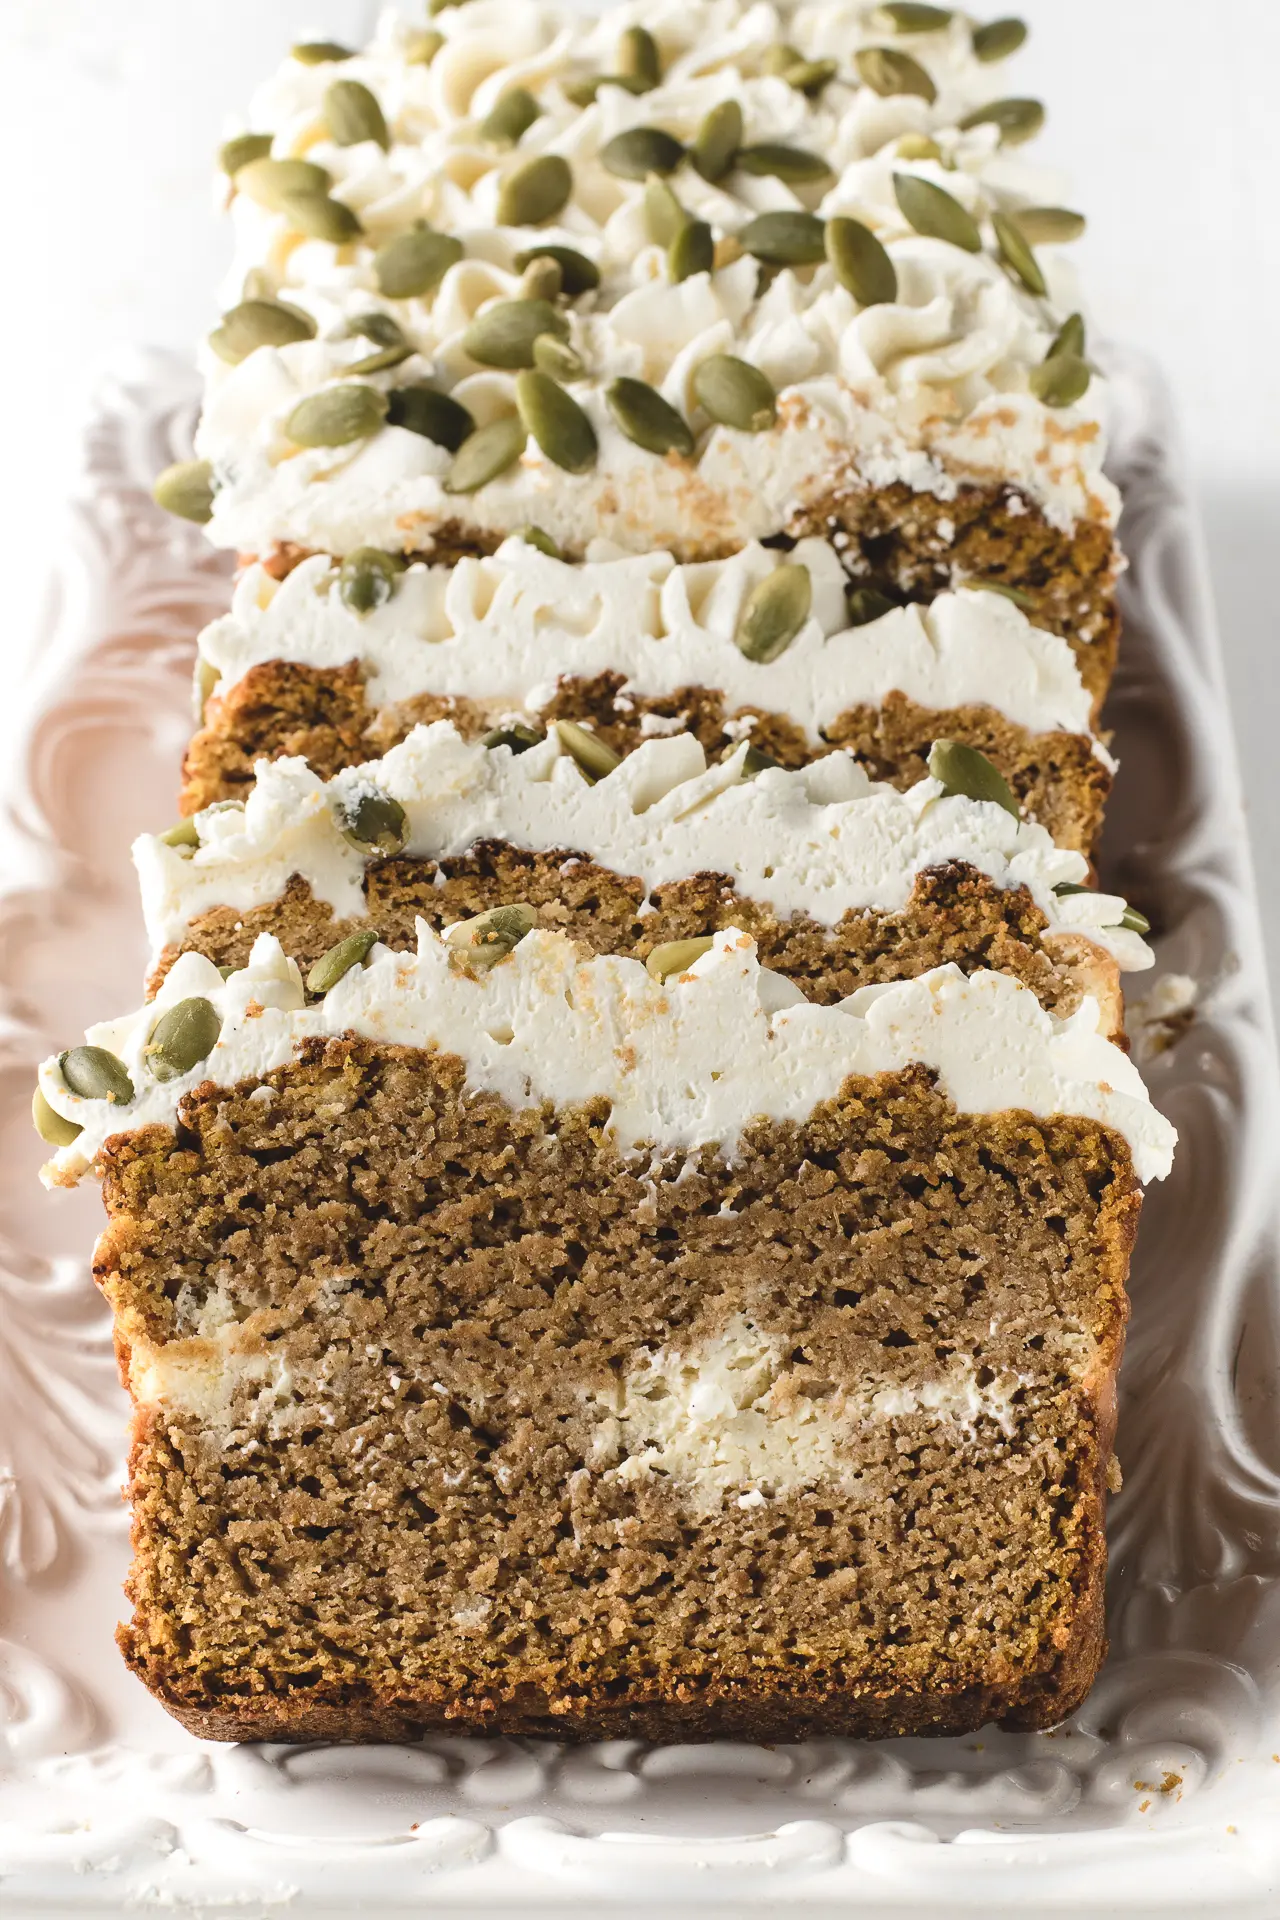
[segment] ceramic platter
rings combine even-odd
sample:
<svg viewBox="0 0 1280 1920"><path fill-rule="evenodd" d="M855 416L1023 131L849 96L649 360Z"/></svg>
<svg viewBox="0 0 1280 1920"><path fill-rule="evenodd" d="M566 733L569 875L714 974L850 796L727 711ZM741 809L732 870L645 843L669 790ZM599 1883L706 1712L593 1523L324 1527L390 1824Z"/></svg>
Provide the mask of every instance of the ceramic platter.
<svg viewBox="0 0 1280 1920"><path fill-rule="evenodd" d="M45 1196L28 1111L35 1062L96 1018L136 1002L145 957L127 850L134 833L169 819L189 720L194 632L226 603L227 568L194 531L157 514L146 491L153 472L189 447L195 383L186 365L139 356L100 405L43 647L5 727L0 916L0 1209L0 1914L67 1915L149 1909L249 1914L741 1915L797 1909L812 1915L1273 1914L1280 1910L1280 1426L1277 1416L1280 1103L1240 796L1201 552L1163 389L1144 361L1116 353L1115 475L1126 491L1125 647L1108 714L1121 762L1103 877L1153 916L1160 975L1190 974L1201 990L1194 1024L1148 1067L1154 1096L1182 1134L1173 1177L1149 1195L1137 1253L1118 1445L1126 1484L1111 1508L1110 1661L1083 1711L1052 1733L927 1741L649 1747L627 1740L583 1748L454 1738L384 1748L213 1746L184 1734L127 1674L112 1643L128 1546L119 1490L126 1409L87 1260L100 1215L96 1190Z"/></svg>

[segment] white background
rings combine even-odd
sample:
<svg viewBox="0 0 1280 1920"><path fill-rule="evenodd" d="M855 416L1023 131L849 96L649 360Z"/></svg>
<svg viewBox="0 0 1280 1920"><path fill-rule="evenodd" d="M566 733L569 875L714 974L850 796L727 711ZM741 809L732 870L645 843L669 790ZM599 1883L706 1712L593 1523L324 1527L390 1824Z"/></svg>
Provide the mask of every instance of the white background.
<svg viewBox="0 0 1280 1920"><path fill-rule="evenodd" d="M1091 229L1078 254L1099 322L1156 352L1174 382L1209 542L1275 982L1280 984L1280 626L1274 582L1280 548L1280 170L1275 77L1280 68L1280 4L1275 0L1235 0L1218 10L1184 0L1021 0L1033 32L1016 88L1045 98L1051 118L1041 151L1072 172ZM6 263L0 311L0 471L7 662L16 667L31 655L59 528L59 504L76 464L78 427L96 376L113 355L140 341L185 349L210 322L225 241L211 210L210 161L226 115L294 39L314 31L356 40L372 20L374 5L352 0L0 0L0 69L7 83L0 123L0 242Z"/></svg>

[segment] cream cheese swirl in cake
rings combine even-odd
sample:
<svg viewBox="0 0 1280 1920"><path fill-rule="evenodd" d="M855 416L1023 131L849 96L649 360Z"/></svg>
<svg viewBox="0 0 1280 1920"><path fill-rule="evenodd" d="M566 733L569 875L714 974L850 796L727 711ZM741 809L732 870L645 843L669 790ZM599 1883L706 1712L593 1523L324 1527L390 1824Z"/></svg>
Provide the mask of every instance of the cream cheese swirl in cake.
<svg viewBox="0 0 1280 1920"><path fill-rule="evenodd" d="M687 973L659 984L638 961L612 956L585 959L567 936L534 930L494 967L473 975L450 946L419 920L417 955L375 947L365 968L353 967L321 1001L308 1005L299 971L272 936L260 935L247 966L226 978L201 954L180 955L152 1004L89 1030L86 1041L115 1055L130 1077L134 1095L124 1104L74 1094L55 1054L40 1067L39 1089L55 1113L84 1129L44 1170L50 1184L68 1184L85 1171L110 1136L153 1124L173 1125L182 1099L206 1081L228 1086L258 1080L290 1062L307 1038L356 1034L376 1043L442 1049L463 1059L471 1088L493 1092L518 1110L545 1099L560 1106L603 1098L611 1105L609 1132L621 1150L692 1150L715 1143L729 1159L753 1118L801 1121L848 1079L925 1064L960 1111L978 1114L1012 1109L1097 1120L1127 1140L1139 1179L1163 1178L1171 1162L1175 1130L1152 1106L1137 1068L1100 1030L1100 1006L1090 997L1062 1021L1043 1010L1032 991L1008 975L940 967L909 981L862 988L834 1008L809 1004L791 983L759 968L753 942L738 930L725 930ZM145 1049L162 1016L191 999L210 1006L219 1032L200 1060L172 1079L156 1079Z"/></svg>
<svg viewBox="0 0 1280 1920"><path fill-rule="evenodd" d="M842 484L904 485L951 499L965 480L1017 487L1062 530L1085 518L1115 522L1119 498L1102 474L1101 381L1068 406L1044 406L1029 385L1076 300L1072 271L1053 249L1039 258L1045 293L1034 293L1002 257L992 218L1062 198L1060 180L1028 162L992 121L958 126L1004 91L1004 82L972 56L969 24L958 13L944 32L893 36L875 25L875 8L688 5L617 8L587 26L546 7L474 0L438 16L444 43L429 64L413 64L414 31L388 17L366 55L316 67L292 61L252 104L251 126L272 139L271 155L323 167L331 196L358 217L360 233L340 242L300 234L296 215L235 191L236 260L224 299L273 292L310 317L316 337L260 347L233 365L206 349L208 396L197 449L215 468L214 540L256 554L284 541L341 554L363 544L425 550L442 522L494 537L534 519L575 554L597 533L638 549L669 544L693 559L796 525ZM349 380L371 349L350 322L372 312L395 319L413 353L391 369L353 376L383 394L425 380L451 393L481 425L515 408L515 372L481 364L462 343L477 313L522 291L518 257L541 246L574 248L600 279L565 309L568 338L584 369L568 386L595 430L599 454L586 471L565 472L530 439L521 458L474 493L447 492L452 451L402 424L384 424L343 447L299 447L285 426L303 397ZM731 101L743 111L743 148L783 147L816 156L829 172L807 183L736 167L710 181L686 161L667 180L686 214L710 226L715 268L673 281L638 178L622 177L600 158L618 136L643 127L691 144L709 112ZM735 239L756 214L854 216L886 246L898 281L893 297L863 305L826 262L763 272ZM756 433L713 422L697 400L693 377L708 356L729 353L759 368L780 395L776 426ZM604 391L619 376L647 381L689 422L698 438L692 458L660 457L620 432ZM425 295L386 297L374 256L419 220L459 241L463 255ZM622 30L643 22L665 61L659 84L639 95L607 84L585 108L565 94L585 75L605 73ZM514 225L503 193L514 172L549 154L569 164L573 186L565 204L536 225ZM940 188L983 232L978 250L914 230L899 204L895 175ZM388 144L334 140L324 105L335 76L368 87L386 119ZM858 80L858 50L908 52L937 95L881 94ZM836 75L812 97L762 66L779 41L836 63ZM528 90L541 110L513 147L484 137L484 118L515 86Z"/></svg>
<svg viewBox="0 0 1280 1920"><path fill-rule="evenodd" d="M796 772L773 769L745 778L746 743L710 768L700 744L690 734L648 741L592 785L554 732L524 753L464 741L451 722L417 728L382 759L323 781L301 758L259 763L246 804L214 807L194 817L200 844L184 849L147 834L134 845L152 955L183 938L196 917L219 905L247 911L277 900L295 874L340 918L363 913L367 856L344 833L362 797L371 792L394 799L406 814L403 855L438 860L465 855L479 840L496 839L533 851L569 850L654 888L704 871L730 876L740 894L832 927L850 910L900 911L918 872L952 861L965 861L1005 888L1026 887L1054 931L1084 933L1130 970L1151 966L1151 953L1139 935L1120 924L1125 901L1089 890L1056 895L1055 886L1080 887L1089 873L1082 854L1057 848L1042 826L1013 819L1003 806L947 792L932 778L903 793L870 779L849 753L836 752Z"/></svg>
<svg viewBox="0 0 1280 1920"><path fill-rule="evenodd" d="M971 589L895 610L866 625L850 628L843 570L833 547L817 539L800 542L788 560L807 568L812 582L812 611L791 644L771 662L749 660L733 641L747 595L778 564L779 555L755 544L727 560L677 567L668 553L606 558L571 567L520 540L507 541L495 555L444 567L415 563L400 577L390 601L362 615L343 602L337 571L324 556L312 556L277 583L261 566L249 567L236 586L231 612L205 629L199 643L201 660L229 689L255 665L282 660L324 670L359 661L370 704L381 707L423 692L478 701L495 714L547 705L560 678L621 674L626 694L658 698L691 686L720 689L730 711L742 705L785 714L817 745L826 726L857 705L877 706L894 690L931 710L985 704L1032 733L1060 730L1091 737L1091 702L1068 642L1031 624L1022 611L1001 595ZM1111 764L1100 742L1094 752Z"/></svg>

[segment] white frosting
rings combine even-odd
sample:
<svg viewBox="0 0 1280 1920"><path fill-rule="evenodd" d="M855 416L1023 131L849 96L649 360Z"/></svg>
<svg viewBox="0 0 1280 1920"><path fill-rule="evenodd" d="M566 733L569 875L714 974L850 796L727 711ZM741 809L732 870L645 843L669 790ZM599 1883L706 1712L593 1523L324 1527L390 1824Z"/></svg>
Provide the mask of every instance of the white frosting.
<svg viewBox="0 0 1280 1920"><path fill-rule="evenodd" d="M254 665L280 659L323 669L360 661L370 702L377 707L423 693L479 700L493 713L541 707L553 698L558 677L624 676L624 691L655 699L693 685L721 689L730 712L742 705L785 714L817 745L825 728L853 706L878 706L895 690L928 709L987 704L1030 732L1065 731L1091 736L1091 700L1068 642L1031 624L1019 608L1002 596L977 589L941 596L929 606L907 605L859 628L848 627L843 570L832 547L817 539L801 541L790 558L808 568L813 585L812 615L790 646L772 663L749 661L732 640L744 600L754 585L778 564L778 555L756 544L723 561L677 567L668 553L599 558L571 567L514 538L492 556L434 568L417 562L401 577L392 600L364 617L342 603L335 571L324 556L312 556L277 583L260 567L249 567L236 586L231 612L201 634L200 654L230 688Z"/></svg>
<svg viewBox="0 0 1280 1920"><path fill-rule="evenodd" d="M273 135L275 156L303 156L329 169L335 195L359 212L365 238L342 247L304 239L242 192L231 199L237 250L224 301L235 303L252 268L316 318L317 339L256 352L234 369L205 350L208 399L197 445L221 483L210 532L216 543L259 553L284 540L339 553L365 543L422 548L441 519L506 533L533 518L575 552L600 533L638 550L668 544L694 556L779 531L852 471L871 487L899 482L950 499L963 479L1013 482L1061 528L1087 516L1115 523L1119 496L1102 474L1102 381L1073 409L1047 410L1029 392L1028 379L1078 295L1062 256L1042 255L1051 299L1030 297L988 249L978 254L913 233L896 204L893 172L915 173L945 188L982 223L994 212L1063 198L1062 181L1000 143L990 124L959 133L956 120L1009 90L1000 72L974 61L962 15L946 31L899 42L934 75L939 98L880 97L856 82L851 60L859 47L893 40L842 0L787 12L714 0L635 0L589 22L550 5L474 0L436 19L447 43L430 66L405 65L405 28L388 15L368 52L339 68L288 63L252 102L249 125ZM513 406L513 375L478 368L461 347L466 327L486 302L518 292L514 261L532 231L495 226L499 185L512 168L546 151L564 155L574 171L573 199L538 238L578 249L600 267L601 288L574 303L573 336L589 375L575 390L600 438L597 466L573 477L550 465L532 444L520 466L467 499L441 491L450 455L404 429L389 426L352 450L298 452L282 426L299 397L338 379L369 348L344 336L350 318L377 308L394 313L417 351L397 369L368 377L382 390L425 377L456 393L481 422ZM758 298L756 264L747 258L673 285L644 225L641 183L619 180L599 163L600 148L623 129L654 124L688 141L710 108L729 98L743 106L747 142L778 141L822 154L833 170L826 183L798 188L738 171L714 186L685 165L672 182L687 210L730 237L756 213L789 208L858 216L888 245L900 282L895 302L861 310L828 267L780 272ZM710 428L690 384L701 359L727 350L762 368L783 398L779 426L760 436ZM463 240L466 254L428 298L388 303L376 292L372 251L420 217ZM634 447L611 422L601 389L622 373L651 381L701 434L694 462L659 459ZM620 31L634 20L657 35L666 61L662 85L641 97L612 86L584 111L566 101L563 84L608 69ZM335 145L323 120L324 92L337 74L370 86L390 122L392 148ZM838 59L840 74L814 101L759 68L761 54L781 40ZM545 109L513 151L486 143L477 126L512 85L528 86ZM942 159L903 158L899 138L928 133Z"/></svg>
<svg viewBox="0 0 1280 1920"><path fill-rule="evenodd" d="M247 967L224 979L199 953L181 955L152 1004L90 1030L86 1038L123 1059L136 1089L128 1106L85 1099L68 1090L54 1055L40 1069L40 1087L53 1109L85 1130L45 1168L46 1180L64 1183L84 1172L110 1134L173 1121L182 1098L207 1079L226 1086L256 1080L288 1062L306 1037L355 1033L378 1043L440 1048L463 1059L470 1087L492 1091L516 1109L544 1099L561 1106L603 1097L611 1107L609 1130L621 1151L681 1151L715 1143L731 1159L742 1131L755 1117L801 1121L847 1079L925 1063L958 1109L976 1114L1017 1108L1096 1120L1126 1138L1140 1179L1163 1178L1171 1162L1175 1130L1152 1106L1136 1066L1100 1032L1100 1008L1090 997L1067 1020L1056 1019L1012 976L942 967L909 981L862 988L835 1008L808 1004L791 984L759 969L752 941L731 929L685 974L659 985L639 962L612 956L585 959L565 936L535 930L490 971L474 976L421 920L416 956L376 947L368 966L351 970L320 1003L306 1005L300 974L273 937L259 936ZM211 1054L182 1078L154 1081L143 1057L148 1038L163 1009L193 995L213 1001L223 1025Z"/></svg>
<svg viewBox="0 0 1280 1920"><path fill-rule="evenodd" d="M1054 886L1083 884L1089 869L1082 854L1057 848L1042 826L1016 820L1000 805L944 795L940 782L927 778L905 794L871 780L848 752L833 753L799 771L770 770L744 780L745 742L726 761L709 766L698 740L687 734L645 741L608 777L590 785L554 734L521 755L464 741L451 722L419 727L383 758L324 781L300 758L259 763L245 806L219 806L195 816L200 846L186 851L147 834L133 845L152 954L183 938L195 918L217 905L246 911L278 899L294 874L340 918L363 913L366 857L344 837L343 826L358 798L371 787L399 801L407 816L406 854L436 861L463 855L481 839L498 839L538 853L564 849L656 887L705 871L730 876L740 895L768 903L781 917L800 913L831 927L849 910L898 911L906 904L917 872L954 860L968 862L1003 887L1026 886L1055 931L1085 931L1129 970L1153 964L1142 938L1118 925L1125 902L1093 891L1057 897Z"/></svg>

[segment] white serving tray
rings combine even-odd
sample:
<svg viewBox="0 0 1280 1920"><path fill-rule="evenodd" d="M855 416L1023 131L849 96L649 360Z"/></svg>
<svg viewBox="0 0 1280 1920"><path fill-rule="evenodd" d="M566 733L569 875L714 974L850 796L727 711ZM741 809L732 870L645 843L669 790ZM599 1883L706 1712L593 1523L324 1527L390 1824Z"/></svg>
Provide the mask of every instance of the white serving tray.
<svg viewBox="0 0 1280 1920"><path fill-rule="evenodd" d="M0 932L3 1157L0 1180L0 1914L72 1915L153 1908L246 1914L746 1914L797 1908L809 1915L1274 1914L1280 1911L1280 1427L1277 1422L1280 1101L1239 788L1203 563L1162 387L1144 361L1116 354L1115 473L1126 489L1126 634L1109 716L1123 764L1108 828L1107 878L1157 919L1158 971L1192 974L1203 989L1196 1024L1149 1069L1154 1096L1183 1136L1172 1179L1149 1194L1136 1261L1119 1441L1126 1490L1111 1506L1111 1659L1084 1710L1053 1733L930 1741L587 1748L443 1739L385 1748L213 1746L186 1735L126 1672L112 1643L128 1546L119 1490L125 1406L87 1259L100 1216L96 1191L45 1196L27 1111L36 1060L96 1018L137 1002L145 954L126 850L133 833L171 817L196 627L226 604L227 568L197 534L151 508L149 478L189 445L195 383L182 363L141 355L102 401L43 649L3 727Z"/></svg>

